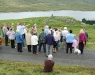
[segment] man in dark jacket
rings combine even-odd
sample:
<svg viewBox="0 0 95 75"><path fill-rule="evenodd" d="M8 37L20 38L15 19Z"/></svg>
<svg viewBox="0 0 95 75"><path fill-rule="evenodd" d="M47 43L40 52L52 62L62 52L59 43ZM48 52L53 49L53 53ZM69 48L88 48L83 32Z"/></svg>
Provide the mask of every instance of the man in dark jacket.
<svg viewBox="0 0 95 75"><path fill-rule="evenodd" d="M46 32L45 34L44 29L42 29L42 31L39 35L39 53L41 50L42 44L43 46L44 53L46 53L46 49L45 40Z"/></svg>
<svg viewBox="0 0 95 75"><path fill-rule="evenodd" d="M53 71L54 61L52 61L53 57L51 54L49 55L48 56L48 60L45 60L44 65L44 72L49 72Z"/></svg>
<svg viewBox="0 0 95 75"><path fill-rule="evenodd" d="M54 38L52 34L51 35L51 30L50 32L49 30L48 35L47 34L45 38L46 50L46 57L50 54L52 54L53 46L54 42ZM50 53L49 54L49 52L50 52Z"/></svg>

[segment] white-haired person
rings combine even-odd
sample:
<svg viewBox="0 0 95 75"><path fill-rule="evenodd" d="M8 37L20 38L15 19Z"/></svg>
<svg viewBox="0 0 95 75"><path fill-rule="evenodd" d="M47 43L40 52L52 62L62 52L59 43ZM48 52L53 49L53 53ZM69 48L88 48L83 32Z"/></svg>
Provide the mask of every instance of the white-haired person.
<svg viewBox="0 0 95 75"><path fill-rule="evenodd" d="M66 42L66 37L69 32L67 29L67 27L64 27L64 30L62 31L63 41L63 49L65 49L66 51L67 47Z"/></svg>
<svg viewBox="0 0 95 75"><path fill-rule="evenodd" d="M49 31L49 26L47 24L44 29L44 31L46 34L47 36Z"/></svg>
<svg viewBox="0 0 95 75"><path fill-rule="evenodd" d="M50 29L47 36L46 34L45 40L46 48L46 57L50 54L52 54L53 47L54 41L54 36L52 35Z"/></svg>
<svg viewBox="0 0 95 75"><path fill-rule="evenodd" d="M44 72L49 72L53 71L54 61L53 62L53 57L50 53L50 55L48 55L48 59L44 61Z"/></svg>
<svg viewBox="0 0 95 75"><path fill-rule="evenodd" d="M83 29L81 29L78 37L79 39L79 50L81 50L81 54L83 54L83 51L86 39L86 36Z"/></svg>
<svg viewBox="0 0 95 75"><path fill-rule="evenodd" d="M16 34L15 37L17 44L17 50L18 52L22 52L22 45L23 39L21 33L20 35L20 30L16 30Z"/></svg>

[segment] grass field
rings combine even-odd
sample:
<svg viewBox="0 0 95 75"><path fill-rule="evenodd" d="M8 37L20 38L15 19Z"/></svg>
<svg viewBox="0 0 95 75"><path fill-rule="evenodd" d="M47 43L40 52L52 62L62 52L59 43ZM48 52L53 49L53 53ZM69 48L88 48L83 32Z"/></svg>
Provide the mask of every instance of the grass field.
<svg viewBox="0 0 95 75"><path fill-rule="evenodd" d="M95 31L95 26L93 25L85 25L81 23L81 22L74 19L70 17L62 17L58 16L60 17L55 17L53 18L49 17L45 17L31 18L22 19L14 20L2 20L0 21L0 25L4 24L2 23L7 23L9 27L10 26L12 22L13 24L14 22L15 28L16 31L16 27L17 23L22 22L20 23L25 23L27 26L29 24L28 28L31 29L31 28L35 22L37 24L38 36L39 34L40 33L42 28L46 25L46 21L48 18L49 22L49 26L53 27L51 28L55 28L55 27L60 29L61 27L63 30L64 26L67 26L68 30L71 29L72 29L74 34L76 34L77 37L81 28L82 29L86 28L87 32L88 32L89 36L87 43L86 48L90 50L95 50L95 35L93 35Z"/></svg>
<svg viewBox="0 0 95 75"><path fill-rule="evenodd" d="M0 61L0 75L95 75L95 68L91 68L79 66L74 66L62 65L56 64L54 67L54 68L53 72L47 73L43 72L44 63L43 65L43 63L41 64L24 62L19 62L5 61Z"/></svg>

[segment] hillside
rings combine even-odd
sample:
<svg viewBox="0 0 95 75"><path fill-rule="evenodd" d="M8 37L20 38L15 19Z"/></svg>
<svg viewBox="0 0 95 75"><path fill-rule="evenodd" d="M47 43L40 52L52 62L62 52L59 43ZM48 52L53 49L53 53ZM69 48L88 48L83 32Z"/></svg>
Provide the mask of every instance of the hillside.
<svg viewBox="0 0 95 75"><path fill-rule="evenodd" d="M83 11L88 10L95 10L95 0L0 0L0 10L1 8L0 12L8 12L13 11L11 12L16 11L32 11L47 10L85 10Z"/></svg>

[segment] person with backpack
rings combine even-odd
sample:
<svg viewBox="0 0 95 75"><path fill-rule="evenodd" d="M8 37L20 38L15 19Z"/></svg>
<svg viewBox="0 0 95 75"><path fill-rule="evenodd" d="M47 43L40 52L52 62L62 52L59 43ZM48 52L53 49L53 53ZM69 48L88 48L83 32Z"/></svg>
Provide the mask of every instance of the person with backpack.
<svg viewBox="0 0 95 75"><path fill-rule="evenodd" d="M46 49L45 40L46 32L45 34L44 29L42 29L42 31L39 35L38 40L39 38L39 50L38 48L39 52L41 52L41 48L43 44L43 49L44 53L46 53Z"/></svg>

